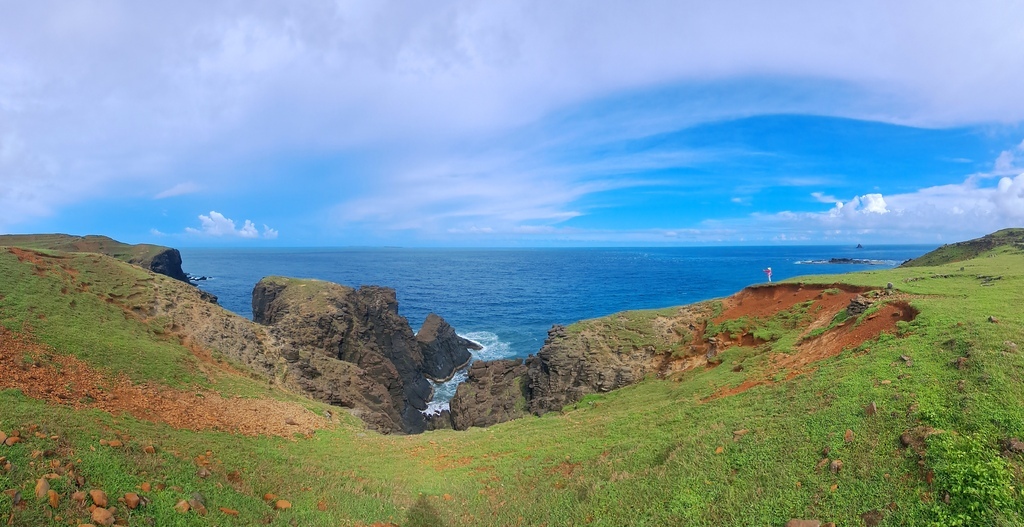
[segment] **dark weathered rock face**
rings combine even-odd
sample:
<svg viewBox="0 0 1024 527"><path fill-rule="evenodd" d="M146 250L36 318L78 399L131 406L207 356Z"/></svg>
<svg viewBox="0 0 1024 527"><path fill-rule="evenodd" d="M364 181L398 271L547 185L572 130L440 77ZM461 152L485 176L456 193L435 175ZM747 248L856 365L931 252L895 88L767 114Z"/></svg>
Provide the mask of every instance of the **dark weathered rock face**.
<svg viewBox="0 0 1024 527"><path fill-rule="evenodd" d="M468 371L468 380L460 385L450 403L450 412L453 428L457 430L465 430L472 426L484 427L522 417L527 413L528 386L527 367L522 361L510 359L504 360L473 362Z"/></svg>
<svg viewBox="0 0 1024 527"><path fill-rule="evenodd" d="M399 314L395 291L388 288L369 286L354 289L328 282L270 277L260 281L253 290L253 321L269 326L282 349L282 355L296 376L294 383L316 398L341 406L349 407L372 428L387 433L394 432L417 433L428 428L422 412L433 394L427 376L445 378L454 374L455 360L460 357L456 332L439 317L427 319L434 330L430 337L424 332L424 343L414 335L406 319ZM429 366L425 357L425 349L434 362Z"/></svg>
<svg viewBox="0 0 1024 527"><path fill-rule="evenodd" d="M420 330L416 335L416 339L419 344L424 361L424 373L436 382L443 382L449 380L456 371L467 365L471 358L470 348L478 350L482 347L467 339L458 336L452 327L438 315L430 312Z"/></svg>
<svg viewBox="0 0 1024 527"><path fill-rule="evenodd" d="M165 275L183 282L190 283L187 276L182 269L182 261L180 253L177 249L168 248L152 257L149 261L142 260L138 262L132 261L129 262L149 269L154 272Z"/></svg>
<svg viewBox="0 0 1024 527"><path fill-rule="evenodd" d="M507 360L476 362L470 367L468 380L460 385L450 405L452 421L455 429L463 430L471 426L487 426L520 417L529 412L539 416L550 411L559 411L565 406L577 402L589 393L605 392L630 385L644 378L651 368L653 352L639 349L631 353L608 354L592 350L587 337L567 335L564 327L556 325L552 327L543 346L536 356L531 356L523 363Z"/></svg>
<svg viewBox="0 0 1024 527"><path fill-rule="evenodd" d="M589 345L585 338L570 339L561 326L554 326L539 353L527 361L529 381L529 411L539 416L549 411L560 410L566 405L577 402L587 393L606 392L632 384L644 378L650 363L650 354L641 352L633 355L614 355L591 353Z"/></svg>

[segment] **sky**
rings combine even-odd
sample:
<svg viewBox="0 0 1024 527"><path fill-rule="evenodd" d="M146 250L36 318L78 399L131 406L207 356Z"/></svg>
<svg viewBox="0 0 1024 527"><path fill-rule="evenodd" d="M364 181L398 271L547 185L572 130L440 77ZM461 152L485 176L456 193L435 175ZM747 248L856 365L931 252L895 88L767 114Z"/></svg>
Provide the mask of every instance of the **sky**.
<svg viewBox="0 0 1024 527"><path fill-rule="evenodd" d="M123 241L178 246L604 246L949 243L1024 224L1024 2L720 1L351 0L134 2L125 0L0 2L0 233L58 232L108 235Z"/></svg>

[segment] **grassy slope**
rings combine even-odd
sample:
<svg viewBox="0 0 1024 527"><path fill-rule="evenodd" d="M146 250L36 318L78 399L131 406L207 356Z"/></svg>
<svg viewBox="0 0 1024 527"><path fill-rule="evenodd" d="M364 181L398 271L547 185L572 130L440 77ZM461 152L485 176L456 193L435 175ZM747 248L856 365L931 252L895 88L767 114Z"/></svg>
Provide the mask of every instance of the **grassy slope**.
<svg viewBox="0 0 1024 527"><path fill-rule="evenodd" d="M122 243L105 236L92 235L84 236L75 236L63 234L35 234L31 235L0 235L0 246L13 246L36 249L69 252L87 252L104 254L125 262L130 262L134 263L151 261L153 257L168 249L167 247L148 244L140 244L134 245Z"/></svg>
<svg viewBox="0 0 1024 527"><path fill-rule="evenodd" d="M814 517L844 525L861 525L860 515L874 508L885 511L883 525L956 524L1018 524L1020 510L1021 458L999 456L1001 439L1024 435L1024 356L1010 350L1009 341L1024 345L1024 304L1024 255L1003 249L977 259L936 268L918 267L846 275L844 282L878 287L889 281L916 297L912 302L922 313L900 332L820 363L817 369L786 382L756 387L738 395L700 402L723 386L736 386L754 371L735 372L723 367L690 372L677 382L651 380L606 395L592 396L562 413L524 419L485 429L389 437L363 432L355 420L307 439L249 438L223 433L193 433L128 418L45 405L12 391L0 393L0 431L36 424L55 435L66 460L75 459L87 481L115 495L131 490L144 481L167 482L167 490L148 493L154 502L131 517L132 526L151 516L158 525L247 525L263 520L273 524L338 525L391 521L405 525L781 525L791 517ZM172 384L201 383L184 352L160 340L141 324L92 305L76 316L44 301L55 292L33 279L28 264L0 259L2 323L15 329L29 320L38 339L65 353L76 353L100 366L137 346L171 357L160 367L138 366L140 379L167 374ZM32 506L15 514L15 524L44 525L46 506L31 497L35 479L51 469L31 465L31 451L53 448L54 441L30 436L27 442L0 449L16 466L11 474L0 473L0 488L20 488ZM947 431L930 438L924 467L912 452L899 447L899 434L920 424ZM210 516L173 513L172 504L195 490L206 495ZM198 479L193 459L209 450L217 460L212 478ZM838 475L816 466L826 445L845 465ZM259 499L267 491L293 501L294 508L276 513ZM98 440L118 432L131 437L127 451L99 447ZM58 513L64 520L85 518L64 503ZM0 520L11 514L11 501L0 494ZM144 443L158 445L156 457L138 453ZM950 362L968 353L967 369L955 369ZM236 520L217 511L221 505L242 512ZM110 342L110 348L97 355L80 351ZM867 417L863 407L874 400L878 415ZM109 325L88 324L90 316L107 317ZM241 482L231 482L226 475L238 469ZM944 490L952 490L949 506L940 499ZM913 366L902 365L899 355L910 355ZM842 439L847 428L855 433L852 443ZM736 442L733 430L750 430ZM977 275L1003 277L992 281L978 280ZM71 490L58 479L53 488Z"/></svg>
<svg viewBox="0 0 1024 527"><path fill-rule="evenodd" d="M925 266L932 266L963 261L977 257L981 254L1002 246L1014 246L1018 248L1024 248L1024 228L1007 228L976 239L945 245L927 254L904 263L902 267Z"/></svg>

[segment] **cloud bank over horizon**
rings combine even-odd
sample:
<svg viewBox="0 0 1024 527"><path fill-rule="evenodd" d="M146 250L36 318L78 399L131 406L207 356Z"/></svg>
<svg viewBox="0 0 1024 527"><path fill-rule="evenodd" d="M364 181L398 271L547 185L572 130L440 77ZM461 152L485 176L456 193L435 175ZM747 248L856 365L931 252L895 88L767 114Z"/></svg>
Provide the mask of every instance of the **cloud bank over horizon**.
<svg viewBox="0 0 1024 527"><path fill-rule="evenodd" d="M840 239L869 231L891 240L972 236L990 228L1024 224L1020 211L1024 124L1024 34L1017 30L1024 6L995 2L940 6L924 2L727 2L706 3L651 0L632 3L456 1L412 5L404 2L180 2L165 6L116 1L7 3L0 24L0 203L0 231L98 229L142 242L161 233L193 235L194 240L305 244L490 245L727 242ZM239 225L213 210L267 211L269 227L245 220ZM133 231L117 210L145 219Z"/></svg>

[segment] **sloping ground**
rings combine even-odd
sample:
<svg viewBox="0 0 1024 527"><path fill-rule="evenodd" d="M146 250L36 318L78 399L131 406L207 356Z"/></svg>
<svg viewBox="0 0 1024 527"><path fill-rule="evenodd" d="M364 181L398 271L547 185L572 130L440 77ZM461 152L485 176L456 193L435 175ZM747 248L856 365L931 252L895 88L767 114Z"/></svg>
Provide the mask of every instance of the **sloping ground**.
<svg viewBox="0 0 1024 527"><path fill-rule="evenodd" d="M1000 247L1012 248L1019 251L1024 250L1024 228L1007 228L976 239L944 245L933 251L904 263L900 267L934 266L963 261L977 257L984 253Z"/></svg>
<svg viewBox="0 0 1024 527"><path fill-rule="evenodd" d="M344 415L340 424L294 440L205 430L196 432L122 414L50 403L10 390L0 391L0 432L20 439L0 448L1 519L11 525L76 525L90 522L93 498L74 499L76 491L105 490L117 519L130 525L582 525L784 525L790 518L813 518L842 525L1022 525L1024 468L1019 440L1024 434L1024 303L1024 255L1003 252L937 268L907 268L846 275L837 287L834 276L802 278L804 284L750 293L741 306L720 303L608 317L602 322L622 340L590 341L594 350L667 356L689 354L688 324L706 323L719 342L711 359L718 366L694 368L599 395L592 394L562 411L465 432L441 431L415 436L377 436ZM137 383L159 379L175 390L213 389L230 400L237 393L267 394L266 385L255 387L225 370L223 382L208 378L218 360L204 361L166 336L167 320L119 307L132 293L99 278L105 260L79 262L74 282L59 268L43 269L0 253L0 278L8 298L0 298L0 324L25 338L31 335L51 349L74 356L103 374L124 373ZM802 368L784 362L817 346L839 352ZM859 295L876 301L861 314L845 318L828 315ZM750 379L770 381L726 397L711 396ZM868 297L887 282L895 284L895 293ZM828 335L862 341L836 348ZM130 509L127 493L140 494L147 502ZM175 506L192 500L203 506L177 513ZM568 338L597 327L585 324L565 332ZM42 478L56 498L35 492Z"/></svg>
<svg viewBox="0 0 1024 527"><path fill-rule="evenodd" d="M16 389L31 398L78 409L93 408L117 414L126 413L136 418L168 424L175 428L191 430L220 430L248 435L273 435L289 437L296 433L308 433L331 425L328 420L297 403L264 398L224 397L211 390L179 390L153 383L134 384L124 376L114 377L96 370L86 363L72 356L58 354L0 326L0 389Z"/></svg>

